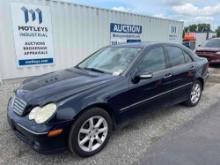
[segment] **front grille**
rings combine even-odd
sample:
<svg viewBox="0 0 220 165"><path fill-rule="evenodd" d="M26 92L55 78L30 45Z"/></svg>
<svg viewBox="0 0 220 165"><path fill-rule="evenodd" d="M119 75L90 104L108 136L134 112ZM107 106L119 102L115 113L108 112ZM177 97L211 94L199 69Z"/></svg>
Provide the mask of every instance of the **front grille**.
<svg viewBox="0 0 220 165"><path fill-rule="evenodd" d="M22 116L24 112L27 105L27 103L21 99L17 97L15 97L13 103L13 111L17 114L21 116L21 114Z"/></svg>

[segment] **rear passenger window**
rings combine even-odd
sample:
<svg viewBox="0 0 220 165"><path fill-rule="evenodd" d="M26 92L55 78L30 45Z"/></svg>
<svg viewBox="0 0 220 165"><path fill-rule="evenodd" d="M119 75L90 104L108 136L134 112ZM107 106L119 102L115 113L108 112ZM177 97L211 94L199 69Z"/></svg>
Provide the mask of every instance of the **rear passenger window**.
<svg viewBox="0 0 220 165"><path fill-rule="evenodd" d="M180 65L185 63L185 60L182 49L178 48L179 47L170 46L166 46L166 47L168 54L169 60L172 66L175 66Z"/></svg>
<svg viewBox="0 0 220 165"><path fill-rule="evenodd" d="M189 54L187 54L184 50L183 53L185 58L185 62L188 63L192 62L193 61Z"/></svg>

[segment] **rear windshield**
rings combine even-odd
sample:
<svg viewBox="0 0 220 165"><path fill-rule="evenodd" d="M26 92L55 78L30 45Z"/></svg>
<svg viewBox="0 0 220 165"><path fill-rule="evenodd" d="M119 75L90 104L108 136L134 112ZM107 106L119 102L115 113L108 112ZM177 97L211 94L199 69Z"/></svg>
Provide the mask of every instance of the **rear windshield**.
<svg viewBox="0 0 220 165"><path fill-rule="evenodd" d="M205 45L203 46L207 47L218 48L220 48L220 39L214 39L206 41Z"/></svg>

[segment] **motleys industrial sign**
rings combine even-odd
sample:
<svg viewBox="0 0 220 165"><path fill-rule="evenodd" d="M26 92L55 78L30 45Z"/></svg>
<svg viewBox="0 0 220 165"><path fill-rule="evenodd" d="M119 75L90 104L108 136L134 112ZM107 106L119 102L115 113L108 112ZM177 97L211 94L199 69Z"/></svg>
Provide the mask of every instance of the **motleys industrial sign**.
<svg viewBox="0 0 220 165"><path fill-rule="evenodd" d="M12 16L13 24L14 39L17 59L17 63L18 67L27 66L47 64L53 64L54 62L53 44L52 35L52 31L51 18L50 11L48 6L38 5L34 5L22 3L11 3L11 12Z"/></svg>
<svg viewBox="0 0 220 165"><path fill-rule="evenodd" d="M115 45L123 43L140 42L141 42L142 26L140 25L130 25L126 24L110 23L110 36L111 44L114 45Z"/></svg>

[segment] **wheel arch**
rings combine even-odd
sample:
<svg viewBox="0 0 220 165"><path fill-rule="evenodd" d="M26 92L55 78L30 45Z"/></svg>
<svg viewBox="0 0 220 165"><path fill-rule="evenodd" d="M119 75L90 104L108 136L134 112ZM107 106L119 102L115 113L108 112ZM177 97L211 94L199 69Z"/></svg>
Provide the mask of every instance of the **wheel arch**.
<svg viewBox="0 0 220 165"><path fill-rule="evenodd" d="M197 78L198 82L199 80L202 86L202 91L204 88L204 82L203 78L202 79L201 77Z"/></svg>
<svg viewBox="0 0 220 165"><path fill-rule="evenodd" d="M117 120L116 115L113 109L106 103L95 103L93 104L92 104L82 109L74 118L77 118L86 111L92 108L100 108L104 110L108 113L112 120L113 128L114 129L115 129L117 124Z"/></svg>

